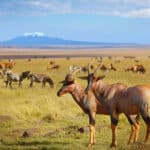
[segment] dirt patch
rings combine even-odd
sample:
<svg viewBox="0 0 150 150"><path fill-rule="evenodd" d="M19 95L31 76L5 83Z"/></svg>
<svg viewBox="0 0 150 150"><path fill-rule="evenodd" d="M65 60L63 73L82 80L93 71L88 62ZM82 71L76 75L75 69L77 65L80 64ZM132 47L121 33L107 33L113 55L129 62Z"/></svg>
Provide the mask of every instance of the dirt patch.
<svg viewBox="0 0 150 150"><path fill-rule="evenodd" d="M54 136L60 134L58 133L63 133L68 135L69 134L76 134L78 132L82 133L86 133L89 132L89 126L80 127L75 125L73 126L69 126L65 128L60 128L51 130L48 132L44 134L44 137ZM104 128L110 128L110 126L102 125L98 125L100 126L96 126L96 131L98 131L98 132L102 130Z"/></svg>
<svg viewBox="0 0 150 150"><path fill-rule="evenodd" d="M3 121L12 121L13 120L11 116L5 115L0 115L0 122Z"/></svg>
<svg viewBox="0 0 150 150"><path fill-rule="evenodd" d="M28 137L32 137L36 135L36 134L40 132L40 129L38 128L31 128L27 129L17 129L10 132L6 135L4 136L8 136L11 137L9 136L17 138L18 137L24 137L25 133L29 134L28 135Z"/></svg>

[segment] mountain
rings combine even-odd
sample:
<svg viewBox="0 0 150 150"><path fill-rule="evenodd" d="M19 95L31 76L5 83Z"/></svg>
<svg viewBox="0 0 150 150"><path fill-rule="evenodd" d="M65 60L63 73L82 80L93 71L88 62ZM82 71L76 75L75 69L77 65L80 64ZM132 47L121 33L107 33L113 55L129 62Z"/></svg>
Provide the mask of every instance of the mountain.
<svg viewBox="0 0 150 150"><path fill-rule="evenodd" d="M0 46L3 47L43 47L60 46L88 46L105 47L112 47L129 46L134 46L137 44L123 43L104 43L96 42L80 41L66 40L62 38L57 38L45 36L43 33L36 32L34 33L25 33L24 35L11 39L7 41L0 42Z"/></svg>

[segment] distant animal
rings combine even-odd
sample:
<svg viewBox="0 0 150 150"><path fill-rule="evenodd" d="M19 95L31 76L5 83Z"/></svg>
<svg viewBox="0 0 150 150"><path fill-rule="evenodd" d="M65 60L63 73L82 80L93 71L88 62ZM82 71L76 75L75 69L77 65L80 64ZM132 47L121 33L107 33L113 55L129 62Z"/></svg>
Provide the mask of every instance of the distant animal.
<svg viewBox="0 0 150 150"><path fill-rule="evenodd" d="M137 63L140 61L136 59L134 61Z"/></svg>
<svg viewBox="0 0 150 150"><path fill-rule="evenodd" d="M50 61L49 64L52 65L56 63L54 61Z"/></svg>
<svg viewBox="0 0 150 150"><path fill-rule="evenodd" d="M7 87L9 83L10 88L12 88L12 82L18 82L19 83L19 87L23 86L22 85L22 81L26 78L27 78L28 74L29 76L30 71L25 71L20 74L21 75L11 72L13 71L9 70L5 72L6 76L6 81L3 81L6 83L6 87Z"/></svg>
<svg viewBox="0 0 150 150"><path fill-rule="evenodd" d="M115 60L115 63L120 63L122 61L118 60Z"/></svg>
<svg viewBox="0 0 150 150"><path fill-rule="evenodd" d="M82 71L82 67L80 66L74 65L70 65L69 67L69 71L72 72L76 71L77 69L79 73L80 72Z"/></svg>
<svg viewBox="0 0 150 150"><path fill-rule="evenodd" d="M45 86L47 82L52 89L54 86L54 82L53 81L48 75L44 74L38 74L32 73L28 75L28 79L30 79L30 85L28 86L33 87L33 83L35 82L40 83L42 83L42 87L46 87Z"/></svg>
<svg viewBox="0 0 150 150"><path fill-rule="evenodd" d="M123 71L127 72L132 71L133 73L133 67L131 66L124 69L126 70Z"/></svg>
<svg viewBox="0 0 150 150"><path fill-rule="evenodd" d="M135 59L135 56L124 56L125 59Z"/></svg>
<svg viewBox="0 0 150 150"><path fill-rule="evenodd" d="M100 63L99 68L100 70L105 71L107 70L107 67L105 65L101 64Z"/></svg>
<svg viewBox="0 0 150 150"><path fill-rule="evenodd" d="M108 56L108 59L112 59L112 56Z"/></svg>
<svg viewBox="0 0 150 150"><path fill-rule="evenodd" d="M133 72L137 72L142 73L144 74L146 71L146 70L143 65L135 65L133 68Z"/></svg>
<svg viewBox="0 0 150 150"><path fill-rule="evenodd" d="M87 72L88 71L88 67L86 66L79 66L75 65L71 65L70 64L69 69L70 72L78 70L78 72ZM94 67L95 66L91 65L91 69L94 69Z"/></svg>
<svg viewBox="0 0 150 150"><path fill-rule="evenodd" d="M108 67L108 70L111 70L116 71L117 69L113 66L112 62Z"/></svg>
<svg viewBox="0 0 150 150"><path fill-rule="evenodd" d="M147 141L150 136L150 118L149 114L150 108L150 85L136 85L131 87L127 87L127 86L121 83L109 84L104 83L102 80L105 76L96 76L96 72L98 71L98 66L94 73L88 71L88 77L86 77L88 82L87 88L85 89L86 93L91 92L93 92L97 99L104 105L108 108L111 118L112 138L112 142L111 147L117 146L116 133L119 116L120 113L124 113L127 117L132 126L132 131L129 140L129 144L137 141L139 129L139 125L137 122L134 126L133 123L134 123L132 119L127 116L134 115L141 115L147 127L146 135L145 138L145 142L147 142Z"/></svg>
<svg viewBox="0 0 150 150"><path fill-rule="evenodd" d="M12 69L14 67L15 63L16 62L10 61L12 62L1 62L0 65L0 69Z"/></svg>
<svg viewBox="0 0 150 150"><path fill-rule="evenodd" d="M146 71L146 70L143 65L136 65L128 67L125 69L125 72L129 71L127 72L131 71L135 73L143 73L143 75Z"/></svg>
<svg viewBox="0 0 150 150"><path fill-rule="evenodd" d="M54 70L52 69L56 70L60 68L60 66L56 64L49 66L47 66L47 70Z"/></svg>

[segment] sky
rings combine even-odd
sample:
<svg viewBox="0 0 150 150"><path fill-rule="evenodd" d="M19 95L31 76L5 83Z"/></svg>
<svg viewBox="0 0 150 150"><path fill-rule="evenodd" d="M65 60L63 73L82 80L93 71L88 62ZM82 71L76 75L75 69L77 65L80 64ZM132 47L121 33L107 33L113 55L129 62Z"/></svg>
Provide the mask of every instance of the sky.
<svg viewBox="0 0 150 150"><path fill-rule="evenodd" d="M22 35L36 32L42 35L46 35L52 37L58 37L73 40L103 42L136 43L146 44L150 44L150 0L0 0L0 41L4 41Z"/></svg>

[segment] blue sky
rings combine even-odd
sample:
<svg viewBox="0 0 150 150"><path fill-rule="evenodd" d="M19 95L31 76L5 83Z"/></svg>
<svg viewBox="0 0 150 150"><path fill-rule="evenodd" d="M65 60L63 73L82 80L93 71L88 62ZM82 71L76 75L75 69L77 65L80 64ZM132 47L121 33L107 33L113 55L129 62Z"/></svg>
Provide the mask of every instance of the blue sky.
<svg viewBox="0 0 150 150"><path fill-rule="evenodd" d="M150 44L150 0L0 0L0 41L10 39L14 37L19 36L25 33L29 33L40 32L53 37L61 37L67 39L87 41L108 42L114 42L137 43L143 43Z"/></svg>

